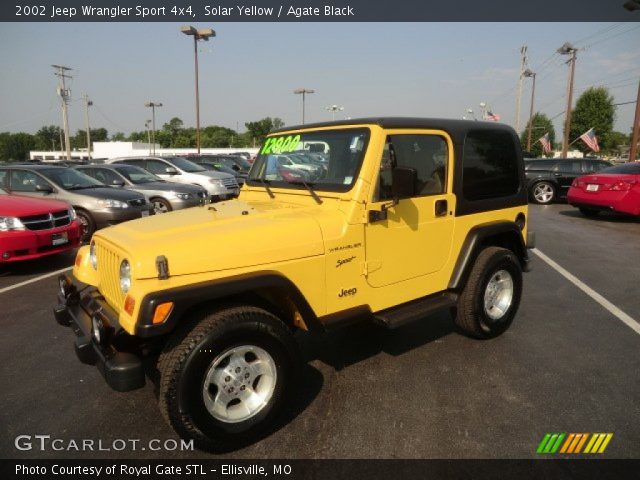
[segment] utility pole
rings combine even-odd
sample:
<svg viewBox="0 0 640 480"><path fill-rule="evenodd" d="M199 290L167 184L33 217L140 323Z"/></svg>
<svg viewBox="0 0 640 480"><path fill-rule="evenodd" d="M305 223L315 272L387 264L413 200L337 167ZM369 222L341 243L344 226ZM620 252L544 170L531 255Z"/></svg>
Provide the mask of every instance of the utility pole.
<svg viewBox="0 0 640 480"><path fill-rule="evenodd" d="M531 77L533 81L532 86L531 99L530 108L530 112L528 124L528 128L527 151L530 152L531 150L531 145L533 125L532 123L533 119L534 104L536 77L536 73L528 69L524 73L524 77Z"/></svg>
<svg viewBox="0 0 640 480"><path fill-rule="evenodd" d="M60 83L58 87L58 94L61 98L64 130L65 138L66 156L67 160L71 160L71 150L69 134L68 116L67 107L68 98L70 97L70 91L66 89L65 78L73 78L65 73L66 72L72 70L71 68L59 65L51 65L58 71L54 74L60 78Z"/></svg>
<svg viewBox="0 0 640 480"><path fill-rule="evenodd" d="M564 55L570 55L570 58L568 62L570 65L570 70L567 88L567 103L566 110L564 131L562 151L561 158L566 158L568 153L570 128L571 122L571 113L573 90L574 77L575 71L576 55L577 49L568 42L557 50L558 53Z"/></svg>
<svg viewBox="0 0 640 480"><path fill-rule="evenodd" d="M62 153L64 141L63 138L63 129L59 127L58 126L59 130L59 131L60 149L60 153Z"/></svg>
<svg viewBox="0 0 640 480"><path fill-rule="evenodd" d="M87 94L85 93L83 97L85 104L85 118L86 128L87 148L88 160L91 160L91 142L90 134L89 111L89 106L93 106L93 102L89 99Z"/></svg>
<svg viewBox="0 0 640 480"><path fill-rule="evenodd" d="M302 124L305 124L305 104L306 94L311 94L315 93L315 89L311 89L301 88L302 89L297 89L292 92L295 94L301 94L302 96Z"/></svg>
<svg viewBox="0 0 640 480"><path fill-rule="evenodd" d="M518 134L520 133L520 118L521 102L523 79L527 61L527 45L521 47L520 51L521 55L521 61L516 100L516 108L515 129Z"/></svg>
<svg viewBox="0 0 640 480"><path fill-rule="evenodd" d="M629 161L635 161L637 157L637 147L639 139L640 123L640 82L639 82L635 113L632 134L630 149L629 154Z"/></svg>
<svg viewBox="0 0 640 480"><path fill-rule="evenodd" d="M155 124L155 108L158 107L163 107L162 103L148 102L144 106L152 108L152 143L153 155L155 155L155 133L156 129Z"/></svg>

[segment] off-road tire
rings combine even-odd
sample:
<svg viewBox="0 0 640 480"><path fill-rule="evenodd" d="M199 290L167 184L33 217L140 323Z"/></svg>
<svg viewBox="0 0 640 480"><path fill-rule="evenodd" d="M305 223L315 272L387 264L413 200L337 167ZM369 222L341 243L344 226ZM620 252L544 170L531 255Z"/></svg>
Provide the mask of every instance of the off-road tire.
<svg viewBox="0 0 640 480"><path fill-rule="evenodd" d="M196 321L174 333L160 355L157 367L160 373L159 406L163 416L172 428L183 438L192 439L199 449L216 452L228 451L253 443L274 420L280 412L290 391L301 362L297 345L289 328L278 318L265 310L251 306L231 306L203 315L200 321ZM238 423L223 423L208 412L203 399L202 390L206 373L215 357L230 347L247 344L258 346L270 354L276 364L277 378L273 393L260 415Z"/></svg>
<svg viewBox="0 0 640 480"><path fill-rule="evenodd" d="M458 304L456 309L455 322L464 334L475 338L486 339L498 336L509 328L517 311L520 301L522 289L522 269L519 261L512 251L498 247L487 247L481 251L476 259L464 288L458 300ZM513 293L510 305L499 319L495 320L491 319L485 310L484 301L488 284L494 275L503 270L510 274L513 285Z"/></svg>

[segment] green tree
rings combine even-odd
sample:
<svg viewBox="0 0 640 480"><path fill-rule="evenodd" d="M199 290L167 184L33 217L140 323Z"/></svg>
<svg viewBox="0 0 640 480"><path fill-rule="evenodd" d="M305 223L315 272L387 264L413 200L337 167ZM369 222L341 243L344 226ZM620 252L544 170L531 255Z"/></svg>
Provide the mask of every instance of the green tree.
<svg viewBox="0 0 640 480"><path fill-rule="evenodd" d="M591 128L594 128L595 135L598 137L600 147L603 151L609 149L608 142L610 138L609 135L613 130L613 126L615 118L615 111L614 100L605 87L591 87L582 94L577 101L576 106L572 113L570 132L570 141L573 141ZM578 140L573 145L586 154L592 150L582 141Z"/></svg>
<svg viewBox="0 0 640 480"><path fill-rule="evenodd" d="M2 134L0 141L0 159L5 160L25 160L29 159L29 154L31 150L35 150L36 141L33 135L21 132L20 133L10 134L8 133Z"/></svg>
<svg viewBox="0 0 640 480"><path fill-rule="evenodd" d="M603 149L603 153L614 155L620 155L620 147L629 146L631 140L630 136L624 133L616 131L611 131L610 133L603 137L603 142L605 146Z"/></svg>
<svg viewBox="0 0 640 480"><path fill-rule="evenodd" d="M184 123L181 119L177 117L173 117L169 122L163 125L163 131L169 134L170 142L170 147L176 146L175 144L177 139L182 133Z"/></svg>
<svg viewBox="0 0 640 480"><path fill-rule="evenodd" d="M44 126L39 129L34 136L35 142L35 150L43 151L56 150L60 150L63 148L60 144L60 138L61 128L57 126L52 125L48 126Z"/></svg>
<svg viewBox="0 0 640 480"><path fill-rule="evenodd" d="M117 132L112 135L111 134L110 140L113 141L127 141L127 138L125 134L121 132Z"/></svg>
<svg viewBox="0 0 640 480"><path fill-rule="evenodd" d="M537 140L547 133L549 133L549 141L553 147L555 140L555 130L552 122L545 114L538 112L533 115L531 124L531 147L530 152L537 157L543 157L543 151L542 144ZM520 139L523 150L527 150L529 128L528 124L522 133Z"/></svg>
<svg viewBox="0 0 640 480"><path fill-rule="evenodd" d="M70 139L72 148L80 149L82 148L86 148L86 130L78 130L76 134ZM108 131L104 128L99 128L95 129L90 129L91 135L91 143L98 142L102 142L107 141L108 137Z"/></svg>
<svg viewBox="0 0 640 480"><path fill-rule="evenodd" d="M267 117L255 122L248 122L244 124L247 129L251 138L257 140L255 141L261 144L267 134L276 129L284 127L284 122L279 118L275 118Z"/></svg>

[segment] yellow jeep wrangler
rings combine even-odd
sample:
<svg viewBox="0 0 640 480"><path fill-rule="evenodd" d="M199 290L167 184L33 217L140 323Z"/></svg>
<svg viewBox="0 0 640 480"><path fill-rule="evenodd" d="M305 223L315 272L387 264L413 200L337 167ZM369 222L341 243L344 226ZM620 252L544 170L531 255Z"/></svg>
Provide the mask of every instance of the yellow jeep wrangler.
<svg viewBox="0 0 640 480"><path fill-rule="evenodd" d="M238 199L132 221L99 231L77 254L72 279L61 275L59 299L54 311L57 322L75 330L75 350L81 362L96 364L108 384L117 391L128 391L145 385L144 358L157 359L159 407L167 422L184 438L193 439L199 448L216 451L249 442L281 412L300 360L293 332L299 329L319 332L355 321L371 321L392 329L412 321L428 321L429 314L440 309L450 310L460 331L477 338L493 338L508 329L518 309L522 290L522 272L529 269L528 247L533 247L533 234L528 231L527 195L521 150L516 133L508 126L486 122L412 118L369 118L293 127L274 132L266 138Z"/></svg>

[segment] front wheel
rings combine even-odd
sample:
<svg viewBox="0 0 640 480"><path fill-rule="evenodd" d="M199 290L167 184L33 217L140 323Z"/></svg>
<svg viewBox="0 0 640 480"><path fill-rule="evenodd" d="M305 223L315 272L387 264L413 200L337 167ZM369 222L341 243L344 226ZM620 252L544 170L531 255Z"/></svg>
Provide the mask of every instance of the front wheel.
<svg viewBox="0 0 640 480"><path fill-rule="evenodd" d="M154 209L154 214L160 214L170 212L172 209L170 202L165 199L159 197L151 198L151 202Z"/></svg>
<svg viewBox="0 0 640 480"><path fill-rule="evenodd" d="M508 329L511 324L519 306L522 289L522 272L520 264L516 256L510 250L497 247L488 247L481 251L473 266L468 280L459 298L455 320L457 325L465 333L470 336L483 339L496 337Z"/></svg>
<svg viewBox="0 0 640 480"><path fill-rule="evenodd" d="M95 222L92 216L87 211L80 209L76 209L77 218L80 224L80 237L81 243L86 243L90 240L93 233L95 232L96 228Z"/></svg>
<svg viewBox="0 0 640 480"><path fill-rule="evenodd" d="M555 197L556 193L556 189L554 185L549 182L544 181L536 183L532 188L531 191L531 197L535 203L545 205L552 203Z"/></svg>
<svg viewBox="0 0 640 480"><path fill-rule="evenodd" d="M198 448L211 451L224 451L245 445L255 440L273 421L280 412L292 385L299 357L294 339L286 325L271 313L255 307L244 306L227 308L207 315L193 329L178 333L171 339L160 357L158 366L161 376L159 404L164 417L179 435L187 439L193 439Z"/></svg>

